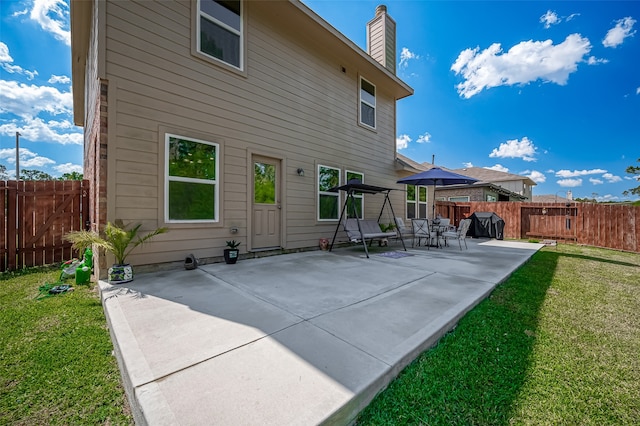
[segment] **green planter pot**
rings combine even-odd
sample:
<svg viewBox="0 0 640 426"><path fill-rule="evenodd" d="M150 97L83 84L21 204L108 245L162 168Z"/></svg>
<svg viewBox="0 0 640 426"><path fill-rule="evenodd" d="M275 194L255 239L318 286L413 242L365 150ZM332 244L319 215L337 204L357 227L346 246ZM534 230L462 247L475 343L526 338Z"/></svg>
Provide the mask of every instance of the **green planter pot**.
<svg viewBox="0 0 640 426"><path fill-rule="evenodd" d="M108 271L108 280L110 284L119 284L131 282L133 279L133 270L131 264L126 264L122 265L113 265Z"/></svg>

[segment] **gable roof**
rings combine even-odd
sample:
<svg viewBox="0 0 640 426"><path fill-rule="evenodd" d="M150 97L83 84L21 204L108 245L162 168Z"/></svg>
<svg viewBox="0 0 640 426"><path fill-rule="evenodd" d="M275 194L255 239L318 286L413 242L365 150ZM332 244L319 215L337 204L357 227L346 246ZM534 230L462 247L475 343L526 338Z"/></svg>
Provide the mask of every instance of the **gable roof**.
<svg viewBox="0 0 640 426"><path fill-rule="evenodd" d="M476 178L484 182L496 182L515 181L520 180L532 186L537 185L533 180L528 177L504 172L478 167L466 167L468 168L453 169L454 172Z"/></svg>
<svg viewBox="0 0 640 426"><path fill-rule="evenodd" d="M396 170L403 170L415 173L428 170L433 167L437 166L426 163L419 163L403 155L396 151Z"/></svg>
<svg viewBox="0 0 640 426"><path fill-rule="evenodd" d="M413 89L309 8L299 0L281 0L277 1L251 2L251 8L258 14L269 19L277 28L284 28L298 39L307 42L319 51L330 52L331 56L342 62L335 64L344 66L348 71L354 67L360 73L366 73L368 79L377 83L397 100L412 95ZM85 70L91 30L94 1L80 0L70 0L70 17L72 58L72 81L74 112L74 121L76 125L84 125L85 79Z"/></svg>

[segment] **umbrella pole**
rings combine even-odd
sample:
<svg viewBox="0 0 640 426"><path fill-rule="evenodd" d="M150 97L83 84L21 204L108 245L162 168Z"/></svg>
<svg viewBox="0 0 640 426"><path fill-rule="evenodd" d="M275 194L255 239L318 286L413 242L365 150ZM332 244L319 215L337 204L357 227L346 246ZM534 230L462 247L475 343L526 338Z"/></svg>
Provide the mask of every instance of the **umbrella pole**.
<svg viewBox="0 0 640 426"><path fill-rule="evenodd" d="M436 217L435 212L435 190L436 186L434 183L433 188L432 206L432 219L433 221Z"/></svg>

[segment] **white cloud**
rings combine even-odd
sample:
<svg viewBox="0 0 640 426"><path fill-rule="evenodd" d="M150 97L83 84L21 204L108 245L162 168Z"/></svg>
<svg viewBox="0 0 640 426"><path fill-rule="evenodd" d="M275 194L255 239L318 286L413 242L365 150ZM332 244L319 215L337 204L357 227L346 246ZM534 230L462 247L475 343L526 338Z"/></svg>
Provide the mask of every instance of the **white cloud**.
<svg viewBox="0 0 640 426"><path fill-rule="evenodd" d="M607 195L595 197L598 202L602 202L615 201L621 199L617 196L612 195L610 194L605 194Z"/></svg>
<svg viewBox="0 0 640 426"><path fill-rule="evenodd" d="M524 175L528 177L532 180L537 183L544 183L546 180L546 176L544 173L537 171L533 170L535 171L527 172L529 173Z"/></svg>
<svg viewBox="0 0 640 426"><path fill-rule="evenodd" d="M486 169L502 172L506 172L505 173L509 172L509 170L508 168L503 166L500 164L496 164L496 165L488 167L483 167Z"/></svg>
<svg viewBox="0 0 640 426"><path fill-rule="evenodd" d="M0 135L14 136L15 132L19 132L24 139L35 142L47 142L58 143L64 145L82 145L84 139L82 131L67 120L45 122L40 118L31 119L27 117L20 126L16 121L13 121L0 125ZM78 130L66 133L60 131L78 129Z"/></svg>
<svg viewBox="0 0 640 426"><path fill-rule="evenodd" d="M610 61L607 59L601 58L597 58L594 56L590 56L587 61L587 64L591 65L604 64L608 63Z"/></svg>
<svg viewBox="0 0 640 426"><path fill-rule="evenodd" d="M557 184L563 187L577 187L582 185L582 179L562 179L557 181Z"/></svg>
<svg viewBox="0 0 640 426"><path fill-rule="evenodd" d="M11 74L18 74L25 75L27 79L32 80L39 73L36 71L32 71L26 70L21 67L17 65L13 65L13 59L10 54L8 46L4 43L0 41L0 68Z"/></svg>
<svg viewBox="0 0 640 426"><path fill-rule="evenodd" d="M407 48L403 47L401 51L400 56L399 68L404 69L408 67L409 60L414 59L418 59L421 57L420 56L412 52Z"/></svg>
<svg viewBox="0 0 640 426"><path fill-rule="evenodd" d="M43 30L52 34L58 40L63 41L66 45L70 46L69 13L69 5L63 0L34 0L32 9L30 13L30 18L38 23Z"/></svg>
<svg viewBox="0 0 640 426"><path fill-rule="evenodd" d="M65 163L53 167L53 169L61 175L65 173L73 173L71 172L83 173L83 167L80 165L69 163Z"/></svg>
<svg viewBox="0 0 640 426"><path fill-rule="evenodd" d="M419 136L416 142L419 143L427 143L431 142L431 134L427 132L425 132L425 133Z"/></svg>
<svg viewBox="0 0 640 426"><path fill-rule="evenodd" d="M590 51L592 46L587 38L583 38L580 34L570 34L562 43L554 45L552 40L540 41L524 41L512 47L508 52L504 53L499 43L495 43L481 52L479 47L462 51L451 68L456 74L461 74L465 81L456 86L460 96L468 99L485 89L507 85L526 84L538 80L564 85L567 83L569 75L577 70L577 66Z"/></svg>
<svg viewBox="0 0 640 426"><path fill-rule="evenodd" d="M520 158L525 161L535 161L535 156L537 148L534 146L533 142L526 137L523 137L521 141L517 140L509 140L505 143L500 144L500 146L492 151L489 157L494 158Z"/></svg>
<svg viewBox="0 0 640 426"><path fill-rule="evenodd" d="M48 86L27 85L13 81L0 80L0 113L11 113L26 118L31 118L36 116L43 111L54 115L61 114L72 114L73 102L71 92L61 92L56 88Z"/></svg>
<svg viewBox="0 0 640 426"><path fill-rule="evenodd" d="M0 62L3 63L9 63L13 62L13 58L10 56L8 47L5 43L1 42L0 43Z"/></svg>
<svg viewBox="0 0 640 426"><path fill-rule="evenodd" d="M601 43L606 47L612 47L614 48L623 43L625 38L633 36L636 32L632 29L636 21L631 17L625 17L625 18L618 20L613 28L609 29L605 37Z"/></svg>
<svg viewBox="0 0 640 426"><path fill-rule="evenodd" d="M31 168L40 168L48 165L55 164L55 161L46 157L43 157L25 148L20 147L20 169ZM9 163L15 164L15 148L11 148L9 149L0 149L0 159L3 159Z"/></svg>
<svg viewBox="0 0 640 426"><path fill-rule="evenodd" d="M589 182L590 182L595 185L603 184L605 182L601 180L596 178L589 178Z"/></svg>
<svg viewBox="0 0 640 426"><path fill-rule="evenodd" d="M622 178L618 176L616 176L610 173L606 173L601 176L609 183L614 183L622 181Z"/></svg>
<svg viewBox="0 0 640 426"><path fill-rule="evenodd" d="M636 90L636 94L639 95L640 93L640 88L639 86Z"/></svg>
<svg viewBox="0 0 640 426"><path fill-rule="evenodd" d="M556 177L568 178L588 175L595 174L600 174L607 173L607 170L600 169L582 170L576 170L572 171L563 169L556 172Z"/></svg>
<svg viewBox="0 0 640 426"><path fill-rule="evenodd" d="M51 75L50 80L49 78L48 83L53 84L58 84L56 83L65 84L69 84L71 83L71 79L67 76L63 76Z"/></svg>
<svg viewBox="0 0 640 426"><path fill-rule="evenodd" d="M580 13L574 13L570 15L565 19L566 22L567 20L567 22L572 20L576 17L580 16Z"/></svg>
<svg viewBox="0 0 640 426"><path fill-rule="evenodd" d="M404 134L399 136L396 139L396 147L398 150L407 148L408 145L412 140L408 135Z"/></svg>
<svg viewBox="0 0 640 426"><path fill-rule="evenodd" d="M549 28L553 25L560 24L561 20L556 13L551 11L552 10L548 10L545 14L540 17L540 23L544 23L544 27L548 29Z"/></svg>
<svg viewBox="0 0 640 426"><path fill-rule="evenodd" d="M473 163L469 162L465 162L464 164L463 162L463 166L466 168L469 168L474 167Z"/></svg>

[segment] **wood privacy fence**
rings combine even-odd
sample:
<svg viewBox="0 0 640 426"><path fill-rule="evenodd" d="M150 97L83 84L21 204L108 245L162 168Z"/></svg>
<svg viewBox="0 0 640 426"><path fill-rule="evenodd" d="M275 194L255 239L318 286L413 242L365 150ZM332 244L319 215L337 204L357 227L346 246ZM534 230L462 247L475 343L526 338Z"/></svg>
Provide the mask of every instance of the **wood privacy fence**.
<svg viewBox="0 0 640 426"><path fill-rule="evenodd" d="M62 238L70 231L85 229L85 224L89 222L89 181L84 181L0 181L0 211L2 215L0 222L0 271L14 270L25 267L45 265L71 259L73 255L71 245Z"/></svg>
<svg viewBox="0 0 640 426"><path fill-rule="evenodd" d="M616 249L640 253L640 207L636 206L618 204L568 203L494 202L454 202L436 201L436 211L443 217L449 217L454 224L476 212L494 212L505 221L504 238L523 239L550 239L568 241L586 245Z"/></svg>

